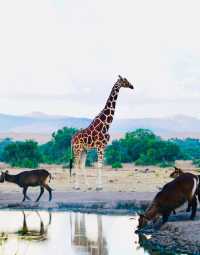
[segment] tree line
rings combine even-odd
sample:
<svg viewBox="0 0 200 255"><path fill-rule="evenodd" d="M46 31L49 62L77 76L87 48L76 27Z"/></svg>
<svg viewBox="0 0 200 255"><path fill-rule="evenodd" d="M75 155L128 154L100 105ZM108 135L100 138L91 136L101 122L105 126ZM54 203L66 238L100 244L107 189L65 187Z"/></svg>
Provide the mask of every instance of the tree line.
<svg viewBox="0 0 200 255"><path fill-rule="evenodd" d="M184 159L184 160L188 159L193 160L194 164L200 167L200 140L191 138L183 139L175 139L163 140L148 129L139 129L126 133L124 138L112 141L112 143L107 146L105 153L105 163L115 168L120 168L123 163L129 163L133 162L137 165L158 165L162 167L174 165L175 160ZM0 160L16 167L34 168L38 167L39 163L58 164L68 165L71 154L71 138L78 130L74 128L69 128L65 127L53 133L50 141L44 144L40 145L35 141L31 140L21 141L14 141L8 138L4 139L0 141ZM96 151L93 150L88 153L86 164L90 167L97 159Z"/></svg>

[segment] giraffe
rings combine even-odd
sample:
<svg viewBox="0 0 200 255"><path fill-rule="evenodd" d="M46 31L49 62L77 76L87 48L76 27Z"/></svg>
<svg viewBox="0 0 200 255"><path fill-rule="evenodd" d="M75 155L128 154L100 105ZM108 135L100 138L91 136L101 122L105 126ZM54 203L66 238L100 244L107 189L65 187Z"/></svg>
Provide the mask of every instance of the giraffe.
<svg viewBox="0 0 200 255"><path fill-rule="evenodd" d="M74 187L75 190L80 190L77 175L77 169L84 169L87 154L87 151L91 149L96 149L98 157L97 170L97 177L96 190L103 190L102 183L102 170L104 155L104 151L106 146L109 141L110 137L109 132L109 128L112 122L115 111L116 103L120 89L121 87L127 88L134 89L133 85L125 78L122 78L119 74L119 76L111 91L104 108L93 120L88 127L79 131L72 137L71 144L72 152L74 155L75 180ZM84 174L85 183L88 187L86 175L85 169ZM72 157L70 161L71 162L70 167L70 172L71 174L72 162Z"/></svg>

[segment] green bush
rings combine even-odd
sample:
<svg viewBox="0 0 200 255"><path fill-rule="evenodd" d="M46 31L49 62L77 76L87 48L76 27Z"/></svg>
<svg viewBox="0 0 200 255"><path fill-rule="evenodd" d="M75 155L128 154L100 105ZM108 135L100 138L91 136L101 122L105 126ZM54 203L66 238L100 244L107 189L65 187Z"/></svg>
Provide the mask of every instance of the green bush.
<svg viewBox="0 0 200 255"><path fill-rule="evenodd" d="M180 150L181 150L183 155L184 155L184 159L189 160L200 159L200 139L191 138L187 138L182 140L183 139L179 139L175 138L177 139L171 139L172 142L179 146Z"/></svg>
<svg viewBox="0 0 200 255"><path fill-rule="evenodd" d="M108 145L105 151L105 162L115 168L120 168L119 164L124 163L130 163L135 162L136 165L158 165L162 167L170 166L174 164L175 160L184 159L191 159L196 166L200 167L200 140L189 138L183 140L179 139L162 140L162 139L154 134L151 130L145 129L137 129L134 131L126 133L124 138L117 140L113 140L111 144ZM65 127L58 130L52 134L52 139L45 144L38 146L36 142L32 141L18 142L14 142L8 138L0 141L0 160L9 163L13 166L28 167L32 168L37 167L39 163L62 164L68 165L71 154L71 140L73 135L79 130ZM97 154L95 149L91 151L88 151L86 163L87 166L92 166L95 161L97 161Z"/></svg>
<svg viewBox="0 0 200 255"><path fill-rule="evenodd" d="M159 165L161 168L170 167L174 167L175 163L174 165L174 162L166 162L164 161L159 164Z"/></svg>
<svg viewBox="0 0 200 255"><path fill-rule="evenodd" d="M55 163L60 164L69 162L69 160L71 156L71 141L72 137L77 131L77 129L64 127L63 129L59 129L58 131L53 133L51 141L47 142L47 143L40 146L39 148L42 155L42 162L45 163Z"/></svg>
<svg viewBox="0 0 200 255"><path fill-rule="evenodd" d="M136 165L155 165L164 164L161 162L165 162L165 164L170 164L176 160L183 158L183 154L178 145L172 141L168 140L169 141L163 140L157 136L151 131L147 129L138 129L132 132L126 133L125 138L118 140L114 140L111 145L108 146L106 150L105 156L107 164L111 165L116 162L120 162L124 163L129 162L135 162Z"/></svg>
<svg viewBox="0 0 200 255"><path fill-rule="evenodd" d="M195 159L194 158L193 163L195 166L200 167L200 159Z"/></svg>
<svg viewBox="0 0 200 255"><path fill-rule="evenodd" d="M8 163L12 166L19 167L34 168L38 167L38 165L41 161L41 154L40 154L37 142L30 140L28 140L24 142L19 141L15 142L14 142L6 146L4 150L3 155L4 161Z"/></svg>
<svg viewBox="0 0 200 255"><path fill-rule="evenodd" d="M118 168L122 168L123 167L121 163L120 162L116 162L112 164L112 168L117 169Z"/></svg>
<svg viewBox="0 0 200 255"><path fill-rule="evenodd" d="M4 161L4 156L3 158L4 154L4 151L7 146L12 143L13 143L12 139L8 138L7 138L0 140L0 160L3 161Z"/></svg>
<svg viewBox="0 0 200 255"><path fill-rule="evenodd" d="M98 161L97 160L97 154L96 150L89 150L87 154L86 162L86 166L90 167L93 166L94 162Z"/></svg>

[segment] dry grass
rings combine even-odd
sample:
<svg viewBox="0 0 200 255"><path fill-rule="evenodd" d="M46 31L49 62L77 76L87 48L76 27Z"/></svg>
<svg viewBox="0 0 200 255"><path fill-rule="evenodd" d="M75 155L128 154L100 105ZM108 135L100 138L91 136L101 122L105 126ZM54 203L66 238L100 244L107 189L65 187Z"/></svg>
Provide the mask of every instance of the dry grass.
<svg viewBox="0 0 200 255"><path fill-rule="evenodd" d="M115 170L110 167L104 167L102 172L103 180L103 191L117 191L121 192L130 191L156 191L166 183L173 179L168 177L173 170L173 168L161 168L153 166L148 167L149 171L145 172L146 167L137 167L132 164L124 164L122 169ZM74 177L69 177L69 169L63 169L62 166L54 165L41 165L40 167L46 169L51 172L53 178L50 184L52 188L58 191L72 191ZM89 185L91 188L91 190L95 190L96 186L96 169L91 168L87 168L87 177ZM10 183L2 183L0 186L0 191L3 192L21 192L21 189L17 185ZM192 165L190 161L177 161L176 164L179 167L188 172L198 173L197 169ZM78 172L78 176L81 190L86 192L87 188L84 183L84 177L83 172ZM1 163L0 168L3 169L8 169L10 173L16 174L26 169L21 169L11 168ZM35 188L31 191L36 191L39 189Z"/></svg>

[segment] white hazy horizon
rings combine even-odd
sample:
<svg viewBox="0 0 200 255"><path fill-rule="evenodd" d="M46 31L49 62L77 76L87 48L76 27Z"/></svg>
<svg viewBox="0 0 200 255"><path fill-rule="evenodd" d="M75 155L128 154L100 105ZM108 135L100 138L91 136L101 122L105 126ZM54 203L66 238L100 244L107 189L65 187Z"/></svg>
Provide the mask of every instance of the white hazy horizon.
<svg viewBox="0 0 200 255"><path fill-rule="evenodd" d="M57 119L62 118L73 118L88 119L92 119L97 116L95 115L90 117L88 116L77 116L62 114L54 114L43 112L36 111L32 112L29 112L21 114L9 113L4 113L0 112L0 115L4 115L16 117L29 117L45 119L46 118L53 118ZM163 116L139 117L134 117L134 116L130 118L128 116L127 118L116 116L114 117L114 121L117 120L131 120L138 119L136 120L143 119L158 119L163 120L161 119L175 120L180 119L178 120L185 119L200 119L200 117L196 116L189 115L183 114L174 114L170 115Z"/></svg>
<svg viewBox="0 0 200 255"><path fill-rule="evenodd" d="M200 41L199 28L200 20L199 9L200 1L175 0L163 1L158 0L146 1L132 0L118 1L76 0L72 1L66 0L11 0L0 2L0 29L1 33L0 48L0 95L1 113L23 115L29 112L42 112L52 115L60 115L91 118L97 115L104 106L111 89L119 74L127 78L134 86L136 90L121 89L117 105L115 118L130 118L163 117L178 115L186 115L200 118Z"/></svg>

